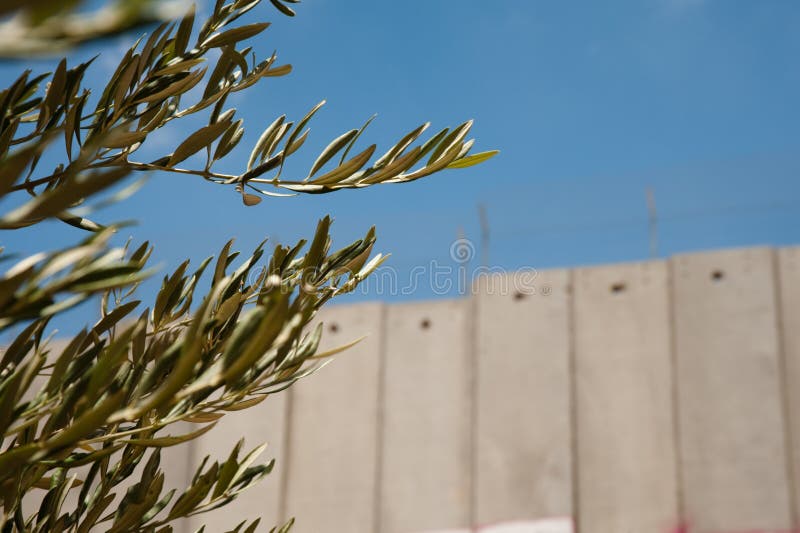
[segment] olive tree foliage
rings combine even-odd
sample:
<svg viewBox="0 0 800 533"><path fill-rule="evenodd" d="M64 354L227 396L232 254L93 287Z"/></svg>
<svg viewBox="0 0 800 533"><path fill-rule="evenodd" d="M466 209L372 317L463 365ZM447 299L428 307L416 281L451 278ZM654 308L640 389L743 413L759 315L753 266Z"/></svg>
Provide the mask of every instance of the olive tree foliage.
<svg viewBox="0 0 800 533"><path fill-rule="evenodd" d="M330 217L322 218L310 243L273 247L269 255L264 242L244 258L232 250L232 241L193 269L187 260L166 276L153 302L136 300L137 286L153 272L146 266L152 250L150 243L115 245L116 225L102 225L87 218L96 209L130 193L130 175L144 171L189 174L231 189L250 207L263 198L412 181L445 169L469 166L487 160L494 152L470 155L470 121L419 142L427 123L402 136L382 157L374 158L377 146L354 148L369 122L332 140L302 178L287 179L286 160L303 146L320 103L299 120L274 119L251 149L246 167L236 174L217 173L215 164L230 154L243 137L243 122L225 99L267 78L287 75L292 68L278 64L276 54L260 61L241 43L267 29L268 22L234 24L242 15L258 6L261 0L219 1L205 20L196 23L193 9L179 20L163 22L132 45L100 94L93 94L82 82L91 62L71 66L64 58L51 74L24 72L0 93L0 201L0 229L13 230L56 219L88 231L86 239L59 250L21 259L0 252L5 272L0 277L0 332L12 338L0 355L0 506L0 531L171 531L176 520L221 507L271 472L273 462L257 462L264 446L247 451L242 441L225 457L202 460L188 486L168 487L160 464L162 448L183 445L208 431L227 412L250 408L293 384L347 346L324 353L318 351L322 328L308 328L319 308L334 297L351 291L386 258L372 253L375 231L337 251L330 251ZM74 2L0 1L0 14L14 14L11 22L39 30L29 33L41 48L67 45L126 29L149 19L136 9L153 2L119 2L131 11L116 23L86 27L83 34L66 36L55 31L54 18L81 17ZM185 137L171 152L148 162L135 157L151 133L172 122L202 112L208 115L207 124ZM48 327L53 318L90 299L100 301L98 320L69 337L64 349L55 350ZM52 169L40 169L47 150L56 150L64 159ZM293 15L292 0L269 0L282 14ZM199 429L182 434L175 429L178 422L194 422ZM260 521L240 523L233 531L254 531ZM186 160L205 161L197 166L182 166ZM286 531L292 522L274 530Z"/></svg>
<svg viewBox="0 0 800 533"><path fill-rule="evenodd" d="M115 0L111 3L102 4L95 10L82 9L76 13L77 2L73 0L5 0L0 5L0 16L7 19L0 23L0 57L28 57L32 54L52 53L86 41L115 34L179 15L180 3L169 3L156 0Z"/></svg>

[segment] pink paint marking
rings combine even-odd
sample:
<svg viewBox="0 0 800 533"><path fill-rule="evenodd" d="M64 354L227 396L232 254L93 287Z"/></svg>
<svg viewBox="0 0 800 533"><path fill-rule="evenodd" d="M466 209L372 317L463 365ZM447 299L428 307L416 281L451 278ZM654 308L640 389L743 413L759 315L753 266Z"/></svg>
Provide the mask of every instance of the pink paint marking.
<svg viewBox="0 0 800 533"><path fill-rule="evenodd" d="M730 530L714 532L715 533L800 533L800 530L793 529L789 530L781 529L759 529L757 530ZM691 528L687 525L681 525L671 531L674 533L691 533Z"/></svg>

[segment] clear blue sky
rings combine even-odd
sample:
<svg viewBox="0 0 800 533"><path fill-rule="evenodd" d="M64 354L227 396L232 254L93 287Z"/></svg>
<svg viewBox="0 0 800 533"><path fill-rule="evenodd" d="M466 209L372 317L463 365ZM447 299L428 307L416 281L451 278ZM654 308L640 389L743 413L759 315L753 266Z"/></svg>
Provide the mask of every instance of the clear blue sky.
<svg viewBox="0 0 800 533"><path fill-rule="evenodd" d="M394 254L389 263L403 274L434 259L450 264L449 248L461 229L468 238L480 239L476 205L485 203L491 224L490 263L510 269L525 266L541 268L636 260L649 256L645 189L654 189L660 220L660 255L720 247L800 244L800 2L793 0L678 0L546 1L408 0L403 2L304 0L294 20L280 16L267 4L257 9L253 18L266 18L275 24L253 43L262 58L277 49L282 60L296 66L291 77L268 80L231 101L247 121L243 146L225 166L230 170L241 170L253 143L266 125L283 112L295 119L324 97L330 103L312 124L312 137L291 168L304 173L322 146L339 133L359 125L374 112L380 114L364 138L383 147L409 129L430 119L435 129L474 117L478 150L498 148L503 153L485 165L464 171L450 171L412 184L378 186L366 190L265 201L257 207L245 208L233 190L180 176L155 175L137 196L97 216L102 221L138 218L141 225L124 230L138 240L149 239L156 244L155 263L174 268L186 256L196 260L215 252L232 235L244 251L266 236L288 241L310 235L319 216L333 214L335 244L346 244L374 224L379 228L378 250ZM29 252L56 247L80 236L71 228L48 224L30 232L0 236L9 249ZM93 73L97 81L109 73L120 53L116 40L107 46ZM5 81L24 64L3 65L0 73ZM392 298L429 298L433 292L423 285L415 294Z"/></svg>

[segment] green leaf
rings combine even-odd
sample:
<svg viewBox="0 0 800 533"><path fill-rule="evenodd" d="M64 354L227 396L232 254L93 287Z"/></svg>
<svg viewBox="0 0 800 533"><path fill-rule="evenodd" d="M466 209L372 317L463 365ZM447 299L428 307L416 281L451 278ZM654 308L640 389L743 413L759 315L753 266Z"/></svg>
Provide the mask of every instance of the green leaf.
<svg viewBox="0 0 800 533"><path fill-rule="evenodd" d="M118 116L121 113L125 96L138 81L134 79L139 67L140 56L136 53L129 61L119 78L117 87L115 91L113 102L114 102L115 112Z"/></svg>
<svg viewBox="0 0 800 533"><path fill-rule="evenodd" d="M160 448L173 446L196 439L211 430L215 426L217 422L213 422L196 431L184 435L142 439L133 438L128 440L127 443L134 446L155 447Z"/></svg>
<svg viewBox="0 0 800 533"><path fill-rule="evenodd" d="M44 150L49 143L52 137L47 137L22 148L7 157L0 159L0 197L4 196L11 188L24 171L34 159L41 155Z"/></svg>
<svg viewBox="0 0 800 533"><path fill-rule="evenodd" d="M171 310L178 301L181 291L186 280L184 276L186 270L190 262L189 260L185 260L175 271L171 276L165 279L163 284L156 297L155 304L153 308L153 322L157 327L161 322L164 315Z"/></svg>
<svg viewBox="0 0 800 533"><path fill-rule="evenodd" d="M108 395L95 406L87 411L72 422L69 426L46 441L43 445L45 449L57 449L72 444L76 442L98 427L107 423L109 416L121 405L125 398L125 390L120 390Z"/></svg>
<svg viewBox="0 0 800 533"><path fill-rule="evenodd" d="M16 227L20 224L32 223L38 220L54 216L81 200L87 197L110 187L122 180L130 173L129 169L121 167L102 172L95 172L69 180L58 187L45 192L0 219L0 227Z"/></svg>
<svg viewBox="0 0 800 533"><path fill-rule="evenodd" d="M280 176L284 166L286 158L298 149L305 141L309 133L307 129L304 133L303 131L313 116L325 105L326 101L324 100L314 106L296 126L286 141L284 152L284 157L281 158L280 165L277 175Z"/></svg>
<svg viewBox="0 0 800 533"><path fill-rule="evenodd" d="M111 455L126 445L123 443L117 443L110 446L104 447L94 452L88 453L71 453L66 459L56 464L63 464L64 467L69 468L74 468L92 463L96 463L102 459Z"/></svg>
<svg viewBox="0 0 800 533"><path fill-rule="evenodd" d="M42 451L38 443L33 443L15 447L0 454L0 479L4 479L14 474L14 470L18 467L22 465L27 461L37 452Z"/></svg>
<svg viewBox="0 0 800 533"><path fill-rule="evenodd" d="M377 115L374 115L366 121L358 131L358 133L351 139L346 148L342 154L339 164L341 165L346 160L347 156L357 141L366 129L373 121Z"/></svg>
<svg viewBox="0 0 800 533"><path fill-rule="evenodd" d="M64 101L64 90L66 82L66 58L60 61L53 76L44 101L41 107L37 125L37 129L42 129L45 125L50 117L52 117L56 109Z"/></svg>
<svg viewBox="0 0 800 533"><path fill-rule="evenodd" d="M402 181L412 181L434 173L444 169L460 155L463 147L461 143L456 142L436 160L425 167L402 177Z"/></svg>
<svg viewBox="0 0 800 533"><path fill-rule="evenodd" d="M316 274L316 270L328 248L330 239L329 234L330 226L332 221L329 215L320 220L317 226L314 238L303 261L303 275L304 281L310 281Z"/></svg>
<svg viewBox="0 0 800 533"><path fill-rule="evenodd" d="M377 147L376 145L372 145L344 164L334 169L328 173L310 182L316 185L330 185L335 184L351 176L366 164L373 155Z"/></svg>
<svg viewBox="0 0 800 533"><path fill-rule="evenodd" d="M292 9L285 5L280 2L280 0L270 0L273 5L280 11L287 16L294 17L296 13Z"/></svg>
<svg viewBox="0 0 800 533"><path fill-rule="evenodd" d="M14 408L18 398L18 393L24 374L25 367L17 369L10 377L4 377L0 389L0 432L5 433L11 423L14 419Z"/></svg>
<svg viewBox="0 0 800 533"><path fill-rule="evenodd" d="M151 75L154 77L166 76L188 71L193 67L205 62L206 58L195 58L179 61L172 61L162 68Z"/></svg>
<svg viewBox="0 0 800 533"><path fill-rule="evenodd" d="M236 472L230 484L237 484L244 476L252 464L263 452L267 448L267 444L263 444L249 452L239 465Z"/></svg>
<svg viewBox="0 0 800 533"><path fill-rule="evenodd" d="M103 333L109 330L117 324L121 320L131 313L141 302L136 300L121 305L113 310L99 321L97 323L92 330L97 334Z"/></svg>
<svg viewBox="0 0 800 533"><path fill-rule="evenodd" d="M490 159L500 152L496 150L476 154L456 160L448 165L446 168L450 169L467 168L484 162Z"/></svg>
<svg viewBox="0 0 800 533"><path fill-rule="evenodd" d="M238 411L250 408L263 402L268 396L259 396L257 397L242 401L232 404L223 406L222 409L226 411Z"/></svg>
<svg viewBox="0 0 800 533"><path fill-rule="evenodd" d="M258 518L250 524L244 531L243 533L254 533L257 529L261 519L259 518Z"/></svg>
<svg viewBox="0 0 800 533"><path fill-rule="evenodd" d="M240 439L232 450L226 462L222 464L219 471L219 475L212 494L212 498L216 498L220 496L226 491L233 479L238 469L238 456L244 443L244 439Z"/></svg>
<svg viewBox="0 0 800 533"><path fill-rule="evenodd" d="M85 93L70 107L65 120L64 127L65 146L68 158L72 161L72 144L80 126L80 122L79 118L87 97Z"/></svg>
<svg viewBox="0 0 800 533"><path fill-rule="evenodd" d="M146 103L160 102L168 98L180 95L190 90L203 79L206 71L206 67L196 71L192 71L189 75L171 83L164 88L155 92L144 89L138 91L134 98L133 104L148 102Z"/></svg>
<svg viewBox="0 0 800 533"><path fill-rule="evenodd" d="M206 496L213 485L214 480L216 479L219 466L217 463L213 463L207 472L199 476L193 482L191 487L180 496L171 509L167 517L171 519L183 516L192 511Z"/></svg>
<svg viewBox="0 0 800 533"><path fill-rule="evenodd" d="M431 156L428 161L429 166L440 159L444 153L448 151L451 147L465 137L471 128L473 121L471 120L456 128L445 137L438 145Z"/></svg>
<svg viewBox="0 0 800 533"><path fill-rule="evenodd" d="M304 133L295 139L290 143L287 142L286 147L284 151L284 155L281 159L282 165L288 155L289 156L295 152L304 144L310 134L310 130L306 130Z"/></svg>
<svg viewBox="0 0 800 533"><path fill-rule="evenodd" d="M171 167L184 160L214 142L231 124L230 120L209 125L199 129L182 142L171 156L166 166Z"/></svg>
<svg viewBox="0 0 800 533"><path fill-rule="evenodd" d="M269 68L265 69L262 75L264 77L278 77L285 76L291 73L293 69L292 64L286 64L273 68Z"/></svg>
<svg viewBox="0 0 800 533"><path fill-rule="evenodd" d="M127 129L128 125L123 125L109 132L100 139L98 144L103 147L115 149L126 149L134 145L143 141L147 137L147 132L134 130L129 132Z"/></svg>
<svg viewBox="0 0 800 533"><path fill-rule="evenodd" d="M142 523L146 523L154 517L164 509L169 503L172 499L177 490L171 489L168 493L153 506L142 518Z"/></svg>
<svg viewBox="0 0 800 533"><path fill-rule="evenodd" d="M383 156L374 164L375 168L380 168L390 163L419 137L430 125L430 123L425 123L409 133L405 136Z"/></svg>
<svg viewBox="0 0 800 533"><path fill-rule="evenodd" d="M220 139L213 156L214 161L224 157L237 146L243 136L244 130L241 126L243 123L243 119L239 119L228 127L227 129Z"/></svg>
<svg viewBox="0 0 800 533"><path fill-rule="evenodd" d="M230 250L235 240L231 239L223 247L218 256L212 281L212 286L218 285L225 276L225 270L237 253L232 256L231 257Z"/></svg>
<svg viewBox="0 0 800 533"><path fill-rule="evenodd" d="M332 158L359 134L359 130L354 129L347 132L332 141L321 153L313 165L308 176L310 178Z"/></svg>
<svg viewBox="0 0 800 533"><path fill-rule="evenodd" d="M187 13L181 21L175 37L174 46L175 53L178 55L182 55L185 51L188 44L195 18L195 5L192 5Z"/></svg>
<svg viewBox="0 0 800 533"><path fill-rule="evenodd" d="M404 155L396 159L392 162L375 173L370 175L361 182L369 184L379 183L395 177L415 164L421 156L423 148L418 146L408 152Z"/></svg>
<svg viewBox="0 0 800 533"><path fill-rule="evenodd" d="M234 356L234 352L228 350L223 355L225 369L222 378L227 383L233 383L255 364L258 359L272 346L279 334L290 321L288 314L288 296L284 294L276 294L276 300L267 313L257 313L255 317L256 326L253 333L244 346L238 346L242 350Z"/></svg>
<svg viewBox="0 0 800 533"><path fill-rule="evenodd" d="M258 140L249 157L247 166L247 170L251 170L256 161L259 161L265 149L265 147L269 145L283 123L286 117L284 114L276 119L267 127Z"/></svg>
<svg viewBox="0 0 800 533"><path fill-rule="evenodd" d="M261 23L254 23L239 27L234 28L218 34L214 34L203 42L201 46L205 48L218 48L230 44L234 44L238 42L254 36L260 33L271 25L267 22Z"/></svg>

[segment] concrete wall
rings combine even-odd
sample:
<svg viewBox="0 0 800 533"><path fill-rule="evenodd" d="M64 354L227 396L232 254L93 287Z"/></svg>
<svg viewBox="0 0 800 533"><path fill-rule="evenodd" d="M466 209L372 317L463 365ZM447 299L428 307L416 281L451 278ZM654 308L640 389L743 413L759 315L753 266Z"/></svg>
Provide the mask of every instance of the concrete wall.
<svg viewBox="0 0 800 533"><path fill-rule="evenodd" d="M731 530L751 531L760 529L787 530L792 527L787 442L788 421L783 408L782 356L778 331L778 311L774 254L768 249L747 249L679 256L673 260L674 275L673 288L678 417L680 432L681 460L680 464L686 513L702 530L713 531Z"/></svg>
<svg viewBox="0 0 800 533"><path fill-rule="evenodd" d="M672 395L671 345L668 266L661 261L636 264L580 269L575 272L574 313L574 367L576 431L576 456L578 488L578 522L585 530L611 533L624 532L669 531L678 517L677 460Z"/></svg>
<svg viewBox="0 0 800 533"><path fill-rule="evenodd" d="M800 476L800 250L759 248L684 255L663 261L540 272L532 290L519 291L513 275L479 280L472 298L397 305L366 304L332 307L323 312L326 345L339 345L368 333L369 338L290 390L236 415L192 445L194 459L209 453L224 457L241 434L250 447L267 440L279 464L273 477L238 504L210 514L208 531L223 531L247 517L263 515L266 525L297 516L297 533L411 533L515 522L506 531L563 531L564 519L534 525L529 521L568 517L582 533L668 533L685 523L693 533L797 530Z"/></svg>

